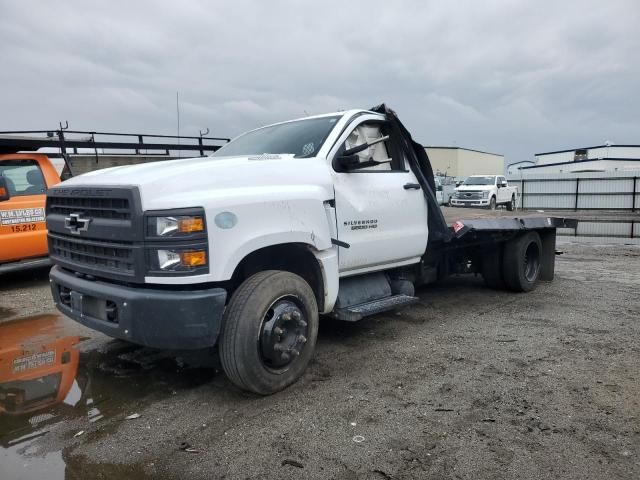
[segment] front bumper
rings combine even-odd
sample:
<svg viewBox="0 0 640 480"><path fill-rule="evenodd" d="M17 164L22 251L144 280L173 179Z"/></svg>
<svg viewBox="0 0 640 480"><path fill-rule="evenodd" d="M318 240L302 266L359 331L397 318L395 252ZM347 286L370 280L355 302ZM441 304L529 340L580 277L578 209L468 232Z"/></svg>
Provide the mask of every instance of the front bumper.
<svg viewBox="0 0 640 480"><path fill-rule="evenodd" d="M81 278L55 265L50 272L51 288L57 309L79 323L112 337L155 348L172 349L197 349L213 346L219 335L227 292L221 288L215 288L192 290L167 290L155 288L130 287L102 281L94 281Z"/></svg>
<svg viewBox="0 0 640 480"><path fill-rule="evenodd" d="M476 207L485 207L489 205L489 199L480 199L468 200L458 199L451 197L451 206Z"/></svg>
<svg viewBox="0 0 640 480"><path fill-rule="evenodd" d="M51 260L47 257L39 257L37 258L31 258L23 260L12 262L0 264L0 275L5 274L26 270L32 269L43 268L51 266Z"/></svg>

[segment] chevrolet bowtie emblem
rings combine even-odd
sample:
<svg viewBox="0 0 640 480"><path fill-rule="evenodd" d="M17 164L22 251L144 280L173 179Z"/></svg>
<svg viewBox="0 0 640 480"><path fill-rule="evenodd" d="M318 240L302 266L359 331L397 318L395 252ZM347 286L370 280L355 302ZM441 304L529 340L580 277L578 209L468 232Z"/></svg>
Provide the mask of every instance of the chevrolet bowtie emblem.
<svg viewBox="0 0 640 480"><path fill-rule="evenodd" d="M87 231L91 219L82 218L80 213L73 213L65 218L65 228L69 229L71 233L79 235L82 231Z"/></svg>

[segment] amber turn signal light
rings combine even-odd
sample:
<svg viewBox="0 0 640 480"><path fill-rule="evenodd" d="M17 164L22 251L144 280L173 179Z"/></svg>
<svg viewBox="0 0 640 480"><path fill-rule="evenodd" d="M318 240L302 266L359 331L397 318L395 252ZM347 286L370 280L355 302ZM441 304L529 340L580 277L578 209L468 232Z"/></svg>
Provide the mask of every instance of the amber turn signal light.
<svg viewBox="0 0 640 480"><path fill-rule="evenodd" d="M199 250L195 251L186 251L180 253L181 261L182 265L192 267L201 266L206 265L206 252L203 250Z"/></svg>
<svg viewBox="0 0 640 480"><path fill-rule="evenodd" d="M187 233L200 232L204 231L204 222L202 216L194 216L192 217L183 217L179 218L178 225L178 231L182 233Z"/></svg>

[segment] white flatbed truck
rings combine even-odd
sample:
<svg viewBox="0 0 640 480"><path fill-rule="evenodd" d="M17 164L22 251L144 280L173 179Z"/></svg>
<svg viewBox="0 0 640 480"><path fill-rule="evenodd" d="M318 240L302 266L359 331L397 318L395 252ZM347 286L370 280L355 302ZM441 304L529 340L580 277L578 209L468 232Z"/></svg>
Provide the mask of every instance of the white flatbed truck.
<svg viewBox="0 0 640 480"><path fill-rule="evenodd" d="M532 290L539 280L552 280L554 273L556 227L568 225L566 220L547 217L458 221L448 227L436 202L433 172L423 148L415 143L394 112L383 105L368 110L353 110L305 118L264 127L241 135L209 157L112 168L75 177L49 190L47 204L52 291L57 308L72 319L111 336L147 346L168 349L198 349L217 345L226 374L239 388L266 395L287 387L303 374L313 354L321 314L349 322L416 302L415 287L457 273L481 273L490 286L521 292Z"/></svg>

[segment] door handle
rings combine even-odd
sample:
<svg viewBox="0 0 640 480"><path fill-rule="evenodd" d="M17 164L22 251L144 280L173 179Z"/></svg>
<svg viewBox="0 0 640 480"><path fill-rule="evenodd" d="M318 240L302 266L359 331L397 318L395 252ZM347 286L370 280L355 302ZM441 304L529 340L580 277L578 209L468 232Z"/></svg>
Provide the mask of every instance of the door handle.
<svg viewBox="0 0 640 480"><path fill-rule="evenodd" d="M404 184L403 188L406 190L412 189L417 190L421 188L421 186L417 183L406 183L408 184Z"/></svg>

